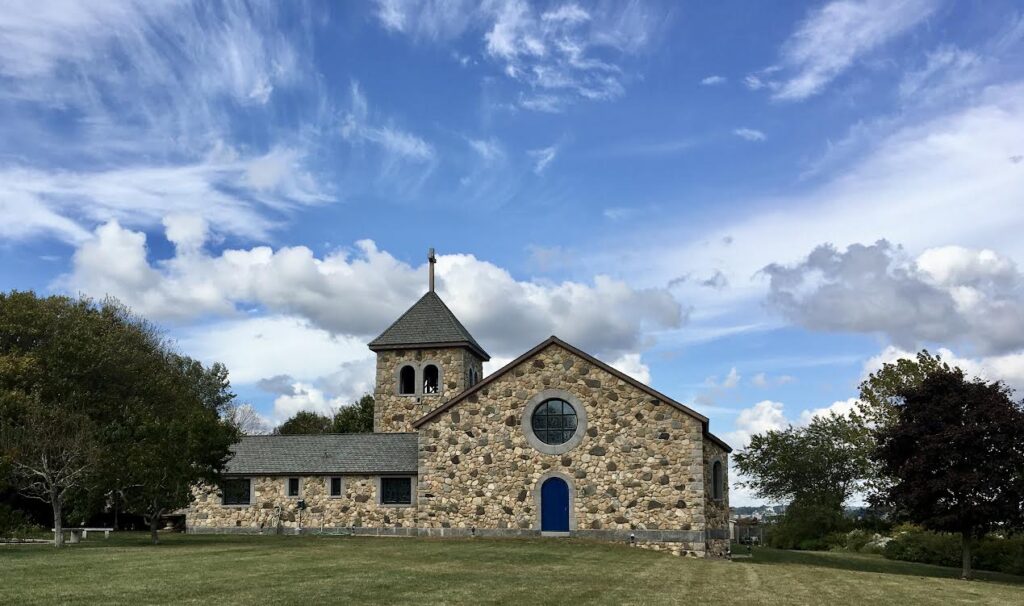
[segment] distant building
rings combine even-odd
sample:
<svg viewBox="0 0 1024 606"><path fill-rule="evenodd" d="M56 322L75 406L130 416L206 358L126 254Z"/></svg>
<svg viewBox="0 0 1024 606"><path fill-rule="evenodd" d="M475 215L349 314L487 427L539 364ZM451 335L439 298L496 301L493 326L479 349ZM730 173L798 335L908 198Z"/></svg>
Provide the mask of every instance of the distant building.
<svg viewBox="0 0 1024 606"><path fill-rule="evenodd" d="M490 357L433 290L433 254L429 291L368 346L377 354L374 434L245 437L236 445L223 485L198 487L187 517L188 531L266 533L299 529L342 531L360 534L449 536L580 536L617 541L635 541L639 546L695 555L720 555L728 548L728 445L708 431L708 418L553 336L486 378L481 366Z"/></svg>

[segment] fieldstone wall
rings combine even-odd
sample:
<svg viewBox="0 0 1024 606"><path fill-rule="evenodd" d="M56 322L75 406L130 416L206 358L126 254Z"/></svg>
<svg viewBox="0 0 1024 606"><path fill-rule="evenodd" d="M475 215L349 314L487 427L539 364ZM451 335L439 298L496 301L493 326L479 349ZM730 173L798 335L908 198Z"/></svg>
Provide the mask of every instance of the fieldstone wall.
<svg viewBox="0 0 1024 606"><path fill-rule="evenodd" d="M729 490L728 453L716 443L704 437L703 443L704 449L705 514L707 526L710 535L717 535L708 539L708 546L707 550L709 555L724 556L729 547L729 541L727 537L729 513ZM722 499L713 499L713 463L720 460L722 467Z"/></svg>
<svg viewBox="0 0 1024 606"><path fill-rule="evenodd" d="M377 353L374 423L374 432L413 432L412 423L465 389L469 383L469 370L474 367L478 376L482 376L482 360L468 349L459 347L437 348L381 351ZM441 370L441 385L439 394L422 394L422 368L431 363L438 365ZM416 395L398 395L398 370L406 364L412 365L417 371Z"/></svg>
<svg viewBox="0 0 1024 606"><path fill-rule="evenodd" d="M570 478L576 530L661 530L704 531L706 525L703 433L701 421L633 386L553 343L502 377L421 428L417 522L422 528L460 528L539 529L539 513L534 495L541 477L553 471ZM571 451L558 455L543 454L530 445L520 425L525 404L538 392L550 389L566 390L585 405L588 422L582 441ZM680 545L676 551L703 552L704 543Z"/></svg>
<svg viewBox="0 0 1024 606"><path fill-rule="evenodd" d="M251 504L247 506L226 506L221 504L221 494L215 486L201 485L193 489L193 503L186 515L187 528L220 529L246 529L252 532L264 531L272 532L280 525L284 529L295 529L298 525L297 501L302 498L308 507L301 515L302 528L345 528L349 527L392 528L413 528L416 522L415 505L402 507L378 505L378 480L377 476L343 476L342 497L330 497L328 479L322 476L305 476L301 478L300 498L286 497L287 477L266 476L252 478L252 493Z"/></svg>

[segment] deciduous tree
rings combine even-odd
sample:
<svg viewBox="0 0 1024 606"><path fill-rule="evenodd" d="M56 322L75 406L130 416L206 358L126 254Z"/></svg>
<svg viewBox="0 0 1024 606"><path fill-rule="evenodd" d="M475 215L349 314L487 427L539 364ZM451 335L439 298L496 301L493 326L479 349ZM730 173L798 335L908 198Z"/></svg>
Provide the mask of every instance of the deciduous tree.
<svg viewBox="0 0 1024 606"><path fill-rule="evenodd" d="M961 534L963 578L971 577L971 541L996 528L1018 526L1024 522L1024 407L1012 399L1012 392L1003 383L966 380L961 369L944 367L931 370L918 384L908 384L900 389L894 404L893 421L879 426L876 433L878 443L876 454L885 475L893 479L884 496L897 513L932 530Z"/></svg>

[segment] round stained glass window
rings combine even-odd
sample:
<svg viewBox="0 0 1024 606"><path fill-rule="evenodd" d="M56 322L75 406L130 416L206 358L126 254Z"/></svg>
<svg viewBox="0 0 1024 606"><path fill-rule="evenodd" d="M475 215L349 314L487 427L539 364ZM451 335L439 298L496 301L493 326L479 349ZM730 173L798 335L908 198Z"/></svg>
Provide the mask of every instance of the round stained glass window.
<svg viewBox="0 0 1024 606"><path fill-rule="evenodd" d="M531 424L533 432L540 441L550 445L560 445L570 441L576 432L578 419L577 414L572 405L564 400L555 398L546 400L536 407L532 415Z"/></svg>

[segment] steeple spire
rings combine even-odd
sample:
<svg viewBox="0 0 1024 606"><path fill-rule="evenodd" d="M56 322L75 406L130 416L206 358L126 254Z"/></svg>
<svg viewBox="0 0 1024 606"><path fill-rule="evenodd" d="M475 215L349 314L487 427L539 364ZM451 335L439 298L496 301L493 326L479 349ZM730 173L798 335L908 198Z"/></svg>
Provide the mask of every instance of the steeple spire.
<svg viewBox="0 0 1024 606"><path fill-rule="evenodd" d="M435 292L435 265L436 261L434 248L429 248L428 252L429 272L429 292Z"/></svg>

